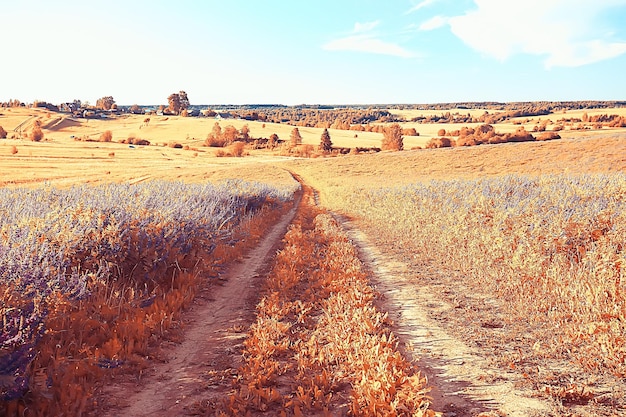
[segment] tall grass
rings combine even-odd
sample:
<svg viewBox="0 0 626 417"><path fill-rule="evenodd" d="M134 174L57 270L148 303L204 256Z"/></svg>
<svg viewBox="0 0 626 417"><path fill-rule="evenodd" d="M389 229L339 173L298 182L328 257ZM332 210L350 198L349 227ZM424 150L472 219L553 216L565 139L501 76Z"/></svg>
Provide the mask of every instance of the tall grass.
<svg viewBox="0 0 626 417"><path fill-rule="evenodd" d="M221 263L225 252L220 247L231 247L246 239L239 226L265 208L277 208L292 198L294 187L275 188L255 183L229 181L219 186L161 182L128 185L80 186L65 190L48 187L36 189L0 189L0 319L3 325L0 334L0 412L3 400L9 402L7 415L19 414L18 403L27 391L36 397L39 412L51 414L64 410L65 415L81 414L85 409L89 388L84 376L94 376L99 369L114 368L125 361L138 361L146 352L147 338L155 331L163 331L172 321L172 316L192 299L199 271Z"/></svg>
<svg viewBox="0 0 626 417"><path fill-rule="evenodd" d="M622 378L626 376L626 281L624 275L626 260L626 175L618 173L607 175L557 175L530 177L514 175L489 179L442 181L398 187L372 189L364 188L335 188L335 195L325 195L329 206L359 216L383 237L418 259L439 259L452 269L461 271L468 281L481 288L486 293L503 300L511 320L522 320L545 329L546 343L589 370L612 373Z"/></svg>

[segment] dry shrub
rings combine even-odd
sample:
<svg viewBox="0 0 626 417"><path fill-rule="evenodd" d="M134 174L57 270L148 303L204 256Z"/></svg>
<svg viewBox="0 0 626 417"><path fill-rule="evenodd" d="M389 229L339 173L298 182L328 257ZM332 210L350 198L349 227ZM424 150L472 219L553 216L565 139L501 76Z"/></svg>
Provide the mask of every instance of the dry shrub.
<svg viewBox="0 0 626 417"><path fill-rule="evenodd" d="M111 152L107 155L112 158L113 157L115 156L115 152Z"/></svg>
<svg viewBox="0 0 626 417"><path fill-rule="evenodd" d="M168 145L168 147L176 149L182 149L183 147L183 145L179 143L175 142L170 142Z"/></svg>
<svg viewBox="0 0 626 417"><path fill-rule="evenodd" d="M18 150L16 146L14 145L12 146L11 147L11 154L14 155L18 153Z"/></svg>
<svg viewBox="0 0 626 417"><path fill-rule="evenodd" d="M469 136L459 136L459 137L456 141L456 146L475 146L480 144L481 143L477 142L473 135Z"/></svg>
<svg viewBox="0 0 626 417"><path fill-rule="evenodd" d="M315 150L314 146L309 144L305 144L303 145L299 145L290 149L290 154L300 157L306 158L310 158L314 152Z"/></svg>
<svg viewBox="0 0 626 417"><path fill-rule="evenodd" d="M391 125L384 128L383 133L383 138L381 148L384 150L389 150L398 151L403 150L403 142L402 129L399 124L395 123Z"/></svg>
<svg viewBox="0 0 626 417"><path fill-rule="evenodd" d="M438 130L437 135L441 137L446 136L446 130L442 128Z"/></svg>
<svg viewBox="0 0 626 417"><path fill-rule="evenodd" d="M537 139L539 141L544 141L549 140L560 139L561 137L559 134L553 131L549 132L545 132L538 136Z"/></svg>
<svg viewBox="0 0 626 417"><path fill-rule="evenodd" d="M402 132L403 135L406 136L416 136L414 137L420 136L419 132L417 132L415 128L404 128Z"/></svg>
<svg viewBox="0 0 626 417"><path fill-rule="evenodd" d="M0 139L6 139L7 135L7 131L1 126L0 127Z"/></svg>
<svg viewBox="0 0 626 417"><path fill-rule="evenodd" d="M229 148L233 156L237 157L241 157L244 156L245 144L244 142L235 141Z"/></svg>
<svg viewBox="0 0 626 417"><path fill-rule="evenodd" d="M126 141L121 142L124 143L134 145L139 145L146 146L151 144L148 140L144 139L137 138L134 134L130 134Z"/></svg>
<svg viewBox="0 0 626 417"><path fill-rule="evenodd" d="M106 131L102 133L99 139L100 142L111 142L112 140L112 133L110 130L106 130Z"/></svg>
<svg viewBox="0 0 626 417"><path fill-rule="evenodd" d="M217 137L210 133L205 141L205 146L212 147L224 147L226 144L226 140L222 137Z"/></svg>
<svg viewBox="0 0 626 417"><path fill-rule="evenodd" d="M40 126L39 125L35 125L32 130L30 135L30 139L33 141L38 142L44 139L44 134Z"/></svg>
<svg viewBox="0 0 626 417"><path fill-rule="evenodd" d="M516 132L515 132L511 134L510 133L505 135L507 142L521 142L534 141L535 139L532 135L531 133L527 132L523 126L522 126L518 128L517 128Z"/></svg>
<svg viewBox="0 0 626 417"><path fill-rule="evenodd" d="M455 146L455 142L449 138L445 137L441 137L439 138L433 138L426 144L426 148L428 149L441 148L451 147Z"/></svg>

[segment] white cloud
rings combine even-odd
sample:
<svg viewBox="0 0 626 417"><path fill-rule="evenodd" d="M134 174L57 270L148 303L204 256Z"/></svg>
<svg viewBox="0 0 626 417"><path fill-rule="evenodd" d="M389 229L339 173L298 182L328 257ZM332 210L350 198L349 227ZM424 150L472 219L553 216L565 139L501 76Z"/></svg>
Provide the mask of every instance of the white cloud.
<svg viewBox="0 0 626 417"><path fill-rule="evenodd" d="M477 8L461 16L452 17L447 20L453 33L472 48L502 61L515 54L524 53L546 57L544 62L546 67L572 67L585 65L614 57L626 53L626 42L612 41L606 38L608 29L604 27L605 33L596 33L602 25L596 21L598 16L612 6L626 5L626 0L596 0L592 2L585 0L526 0L522 1L484 0L475 0ZM438 22L427 21L425 27L432 27Z"/></svg>
<svg viewBox="0 0 626 417"><path fill-rule="evenodd" d="M366 36L359 36L355 35L334 40L329 42L323 46L323 49L334 51L353 51L370 53L388 55L409 58L414 56L414 54L398 45L372 37Z"/></svg>
<svg viewBox="0 0 626 417"><path fill-rule="evenodd" d="M415 12L421 9L431 5L437 1L439 0L424 0L419 3L406 12L405 14L410 14Z"/></svg>
<svg viewBox="0 0 626 417"><path fill-rule="evenodd" d="M444 26L448 23L448 19L442 16L435 16L430 19L426 21L419 25L419 29L423 31L427 31L434 30L440 28Z"/></svg>
<svg viewBox="0 0 626 417"><path fill-rule="evenodd" d="M362 23L356 22L354 26L353 33L359 33L368 32L372 30L378 26L380 22L378 21L372 21L374 22L370 22Z"/></svg>
<svg viewBox="0 0 626 417"><path fill-rule="evenodd" d="M352 51L377 54L388 55L406 58L414 57L413 53L394 43L381 40L373 30L379 25L378 21L363 23L355 23L353 31L347 36L338 39L332 40L323 45L322 49L333 51Z"/></svg>

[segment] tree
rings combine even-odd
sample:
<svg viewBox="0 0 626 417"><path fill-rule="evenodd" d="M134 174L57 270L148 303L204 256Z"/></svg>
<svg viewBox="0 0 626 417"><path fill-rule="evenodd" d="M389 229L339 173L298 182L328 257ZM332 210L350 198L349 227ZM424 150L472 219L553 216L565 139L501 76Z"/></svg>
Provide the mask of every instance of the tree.
<svg viewBox="0 0 626 417"><path fill-rule="evenodd" d="M381 146L382 150L394 150L396 151L403 150L403 143L402 128L397 122L391 125L384 128L383 133L383 138Z"/></svg>
<svg viewBox="0 0 626 417"><path fill-rule="evenodd" d="M250 139L250 130L247 124L245 125L243 125L241 129L241 138L244 142L248 142Z"/></svg>
<svg viewBox="0 0 626 417"><path fill-rule="evenodd" d="M96 103L96 108L106 110L108 110L112 109L115 104L115 101L112 96L104 96L106 97L99 98Z"/></svg>
<svg viewBox="0 0 626 417"><path fill-rule="evenodd" d="M292 147L302 144L302 137L300 133L298 128L296 127L291 131L290 138L290 143Z"/></svg>
<svg viewBox="0 0 626 417"><path fill-rule="evenodd" d="M180 113L181 109L180 96L176 93L172 93L168 98L168 106L167 110L172 113L177 115Z"/></svg>
<svg viewBox="0 0 626 417"><path fill-rule="evenodd" d="M187 110L190 104L186 92L181 90L179 93L172 93L168 98L168 110L172 113L177 115L181 114L182 111Z"/></svg>
<svg viewBox="0 0 626 417"><path fill-rule="evenodd" d="M320 142L319 149L325 152L329 152L332 151L332 147L333 145L328 130L325 128L321 136L321 140Z"/></svg>
<svg viewBox="0 0 626 417"><path fill-rule="evenodd" d="M270 149L274 149L276 146L279 140L278 134L274 133L270 135L268 142L268 146Z"/></svg>
<svg viewBox="0 0 626 417"><path fill-rule="evenodd" d="M181 108L181 112L183 110L188 110L190 103L186 92L182 90L179 93L179 99Z"/></svg>
<svg viewBox="0 0 626 417"><path fill-rule="evenodd" d="M227 145L233 142L237 139L239 133L235 127L231 125L229 125L224 128L223 135L223 137Z"/></svg>

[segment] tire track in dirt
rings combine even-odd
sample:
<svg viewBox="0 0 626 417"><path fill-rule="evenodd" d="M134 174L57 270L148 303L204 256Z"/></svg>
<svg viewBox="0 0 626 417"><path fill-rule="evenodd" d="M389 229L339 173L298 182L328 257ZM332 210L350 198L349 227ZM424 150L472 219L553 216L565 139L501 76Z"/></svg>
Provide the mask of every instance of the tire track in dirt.
<svg viewBox="0 0 626 417"><path fill-rule="evenodd" d="M372 285L382 294L381 310L389 313L400 341L404 344L407 356L412 356L421 372L427 376L431 389L432 409L443 412L443 416L467 417L482 416L503 416L520 417L550 415L552 410L548 403L531 397L531 393L516 389L514 381L520 377L505 370L491 367L478 350L470 347L462 341L450 334L429 316L429 308L446 308L444 300L410 279L418 273L411 270L405 263L396 261L386 256L350 221L342 216L335 215L359 250L363 260L373 271Z"/></svg>
<svg viewBox="0 0 626 417"><path fill-rule="evenodd" d="M182 343L170 346L166 351L167 359L162 363L155 363L141 381L127 382L107 388L100 397L108 402L107 416L151 417L193 414L199 399L216 401L227 395L231 388L231 381L241 363L241 347L250 323L254 320L259 288L270 261L294 217L301 198L298 193L294 206L266 233L261 242L238 263L232 265L219 277L219 283L197 296L191 309L184 314L187 325Z"/></svg>

